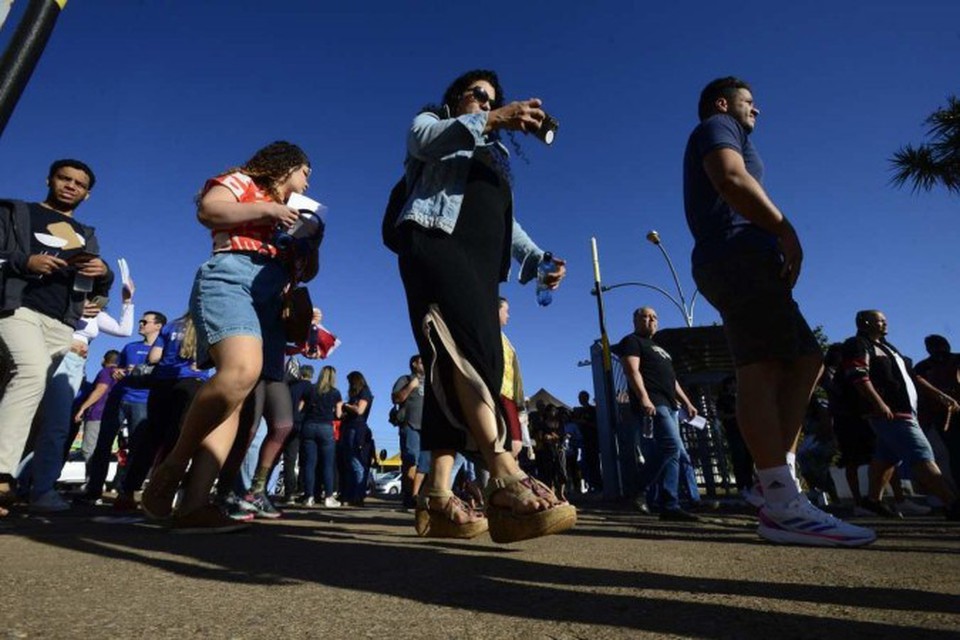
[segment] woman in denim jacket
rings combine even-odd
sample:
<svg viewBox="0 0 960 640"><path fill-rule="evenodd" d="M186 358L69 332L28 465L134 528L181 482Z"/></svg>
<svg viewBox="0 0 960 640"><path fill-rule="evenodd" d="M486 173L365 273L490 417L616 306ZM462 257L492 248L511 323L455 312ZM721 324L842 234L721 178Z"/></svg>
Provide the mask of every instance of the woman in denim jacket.
<svg viewBox="0 0 960 640"><path fill-rule="evenodd" d="M522 473L508 449L508 432L499 398L503 372L503 360L498 313L499 283L507 279L511 254L521 264L520 282L533 279L543 254L514 219L508 152L498 140L499 130L537 131L544 117L538 98L503 105L502 91L495 72L476 69L457 78L445 92L441 108L426 109L415 118L408 136L406 170L409 197L398 219L400 272L405 288L412 327L427 374L422 427L422 449L432 451L431 471L416 513L416 529L420 536L471 538L488 529L496 542L507 542L547 535L572 527L577 512L540 483ZM491 473L487 499L487 517L465 506L448 490L456 450L480 451ZM566 273L563 260L556 260L557 268L546 281L554 289Z"/></svg>

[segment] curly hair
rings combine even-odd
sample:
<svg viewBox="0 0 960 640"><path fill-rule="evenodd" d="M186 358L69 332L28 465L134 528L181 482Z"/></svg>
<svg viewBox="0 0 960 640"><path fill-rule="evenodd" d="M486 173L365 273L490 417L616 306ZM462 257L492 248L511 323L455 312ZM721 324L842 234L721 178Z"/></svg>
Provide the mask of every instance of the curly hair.
<svg viewBox="0 0 960 640"><path fill-rule="evenodd" d="M277 190L278 183L284 179L294 170L302 165L310 166L310 162L304 151L297 145L284 141L276 141L260 149L248 160L243 165L226 170L220 175L226 175L238 171L248 176L276 202L283 202Z"/></svg>

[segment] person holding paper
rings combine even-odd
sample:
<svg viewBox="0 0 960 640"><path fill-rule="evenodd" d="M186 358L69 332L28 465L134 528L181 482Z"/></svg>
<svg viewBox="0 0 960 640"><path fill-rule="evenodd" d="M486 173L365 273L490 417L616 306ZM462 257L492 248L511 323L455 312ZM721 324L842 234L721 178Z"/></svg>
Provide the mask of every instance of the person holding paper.
<svg viewBox="0 0 960 640"><path fill-rule="evenodd" d="M52 162L47 178L48 192L43 202L33 203L0 199L0 338L8 348L17 371L0 399L0 512L15 499L14 475L28 440L32 421L47 386L49 372L56 369L70 348L74 331L83 313L88 289L82 291L76 286L80 278L92 279L103 288L108 289L113 275L98 256L99 246L93 229L74 219L74 210L88 198L95 182L94 172L84 163L70 158Z"/></svg>
<svg viewBox="0 0 960 640"><path fill-rule="evenodd" d="M633 429L648 440L652 438L655 442L658 455L650 456L640 472L636 502L642 511L648 511L644 498L647 488L654 482L659 482L660 519L672 521L698 521L698 517L681 509L679 501L679 462L684 446L680 436L677 408L678 399L689 418L695 418L698 412L677 381L670 355L652 340L658 328L658 315L652 307L642 307L635 310L633 316L634 332L623 338L617 348L627 381Z"/></svg>
<svg viewBox="0 0 960 640"><path fill-rule="evenodd" d="M212 232L213 256L198 269L189 304L197 332L197 365L202 368L216 367L216 374L201 388L184 417L181 434L172 452L157 466L141 500L144 511L154 519L171 516L174 496L192 459L191 472L171 528L178 532L225 532L244 527L210 503L210 490L241 428L241 409L260 380L283 385L285 339L281 318L281 292L297 277L308 279L316 273L308 264L301 269L299 257L286 255L277 239L287 235L300 219L299 210L285 204L292 194L306 191L311 170L307 156L297 145L280 141L260 149L242 166L226 171L207 181L198 198L197 219ZM280 447L292 428L292 403L285 386L273 409L274 432Z"/></svg>

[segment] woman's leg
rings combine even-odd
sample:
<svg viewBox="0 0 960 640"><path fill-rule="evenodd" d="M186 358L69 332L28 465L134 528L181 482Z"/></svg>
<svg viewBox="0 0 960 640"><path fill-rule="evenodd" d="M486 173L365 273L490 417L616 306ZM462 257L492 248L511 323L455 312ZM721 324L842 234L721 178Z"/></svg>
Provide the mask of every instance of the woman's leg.
<svg viewBox="0 0 960 640"><path fill-rule="evenodd" d="M293 425L292 404L292 399L287 385L281 381L267 380L265 384L266 401L264 407L264 414L267 422L268 430L267 436L261 446L259 453L258 467L252 483L251 492L255 494L265 492L266 484L275 462L292 430Z"/></svg>
<svg viewBox="0 0 960 640"><path fill-rule="evenodd" d="M316 490L316 472L318 452L318 438L320 426L314 423L303 423L300 436L301 450L302 455L301 460L301 467L303 471L304 485L304 498L310 498L315 496Z"/></svg>
<svg viewBox="0 0 960 640"><path fill-rule="evenodd" d="M226 338L210 348L210 355L218 372L198 391L184 418L180 436L172 451L154 473L154 478L144 495L144 508L154 515L167 515L178 483L183 479L188 464L193 458L193 467L189 479L183 487L184 493L180 508L183 513L188 513L208 503L210 490L236 438L240 411L244 401L259 379L262 361L262 345L259 338L252 336L235 336Z"/></svg>
<svg viewBox="0 0 960 640"><path fill-rule="evenodd" d="M326 498L333 498L335 494L334 478L335 474L335 450L336 444L334 438L333 424L320 424L319 439L320 457L323 486L324 493ZM308 494L319 498L319 490L314 494Z"/></svg>

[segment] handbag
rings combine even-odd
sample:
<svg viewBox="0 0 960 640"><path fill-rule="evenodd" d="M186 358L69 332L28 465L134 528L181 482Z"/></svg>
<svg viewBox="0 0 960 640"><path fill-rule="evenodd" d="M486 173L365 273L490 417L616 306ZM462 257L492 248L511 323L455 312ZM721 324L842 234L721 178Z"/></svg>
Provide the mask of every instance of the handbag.
<svg viewBox="0 0 960 640"><path fill-rule="evenodd" d="M306 342L309 336L313 312L313 306L307 287L290 287L282 295L282 306L281 317L287 343L301 344Z"/></svg>

